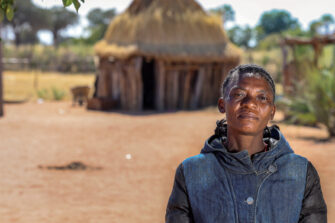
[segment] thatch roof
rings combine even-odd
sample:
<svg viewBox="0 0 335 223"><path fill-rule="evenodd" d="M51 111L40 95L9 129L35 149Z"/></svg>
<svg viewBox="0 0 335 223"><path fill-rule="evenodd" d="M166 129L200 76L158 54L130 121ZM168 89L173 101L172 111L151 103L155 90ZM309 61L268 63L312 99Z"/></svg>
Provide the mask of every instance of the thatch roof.
<svg viewBox="0 0 335 223"><path fill-rule="evenodd" d="M200 61L213 61L238 60L241 54L239 49L230 43L222 27L222 20L218 17L208 15L201 7L198 3L193 0L134 0L125 12L114 18L109 26L104 38L96 44L95 49L98 56L105 57L113 56L119 58L126 58L135 55L142 55L152 57L159 57L165 59Z"/></svg>

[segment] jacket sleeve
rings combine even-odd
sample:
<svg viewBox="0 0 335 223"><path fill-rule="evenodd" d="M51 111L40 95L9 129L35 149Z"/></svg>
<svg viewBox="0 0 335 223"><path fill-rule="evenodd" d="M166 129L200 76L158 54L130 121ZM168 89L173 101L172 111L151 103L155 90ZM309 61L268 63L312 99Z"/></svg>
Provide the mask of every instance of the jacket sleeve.
<svg viewBox="0 0 335 223"><path fill-rule="evenodd" d="M166 223L193 223L193 218L189 201L188 194L186 189L185 180L183 172L183 166L181 163L176 170L174 185L168 203L166 211L165 219Z"/></svg>
<svg viewBox="0 0 335 223"><path fill-rule="evenodd" d="M317 172L313 165L309 161L308 163L306 180L306 184L303 201L302 208L300 215L299 223L327 223L327 209L326 204L323 197L321 188L320 184L320 180Z"/></svg>

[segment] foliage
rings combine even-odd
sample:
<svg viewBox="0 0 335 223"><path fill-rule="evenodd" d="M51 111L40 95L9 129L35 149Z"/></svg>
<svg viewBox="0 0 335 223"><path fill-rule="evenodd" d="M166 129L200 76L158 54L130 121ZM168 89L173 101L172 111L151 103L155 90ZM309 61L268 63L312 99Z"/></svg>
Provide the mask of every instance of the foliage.
<svg viewBox="0 0 335 223"><path fill-rule="evenodd" d="M280 41L282 40L282 36L279 34L271 34L267 36L260 41L258 42L257 49L266 50L270 50L275 48L279 48L280 46Z"/></svg>
<svg viewBox="0 0 335 223"><path fill-rule="evenodd" d="M78 12L79 8L81 7L81 3L83 3L86 1L84 0L62 0L63 2L64 7L67 7L73 4L77 12Z"/></svg>
<svg viewBox="0 0 335 223"><path fill-rule="evenodd" d="M0 3L0 22L6 17L10 22L14 17L14 6L17 0L1 0ZM78 13L78 11L81 5L82 2L83 4L85 0L62 0L64 7L68 7L69 6L74 5L75 8ZM29 0L25 0L27 1Z"/></svg>
<svg viewBox="0 0 335 223"><path fill-rule="evenodd" d="M69 11L62 7L56 7L50 10L40 8L34 5L31 0L0 0L0 22L6 17L4 25L12 27L15 37L15 42L17 46L23 43L36 43L37 39L36 35L38 31L43 29L50 30L53 34L54 39L54 43L57 47L59 40L59 31L67 27L68 25L78 23L78 15L75 13ZM69 6L73 4L77 11L84 0L63 0L64 6Z"/></svg>
<svg viewBox="0 0 335 223"><path fill-rule="evenodd" d="M289 99L282 98L276 102L277 108L278 108L284 111L285 115L285 119L288 123L298 125L316 126L317 124L317 120L315 115L313 111L313 107L310 102L310 101L300 97L292 97Z"/></svg>
<svg viewBox="0 0 335 223"><path fill-rule="evenodd" d="M65 91L59 89L55 87L52 87L51 89L52 91L53 99L57 101L62 100L65 96Z"/></svg>
<svg viewBox="0 0 335 223"><path fill-rule="evenodd" d="M237 25L232 28L228 30L228 35L231 41L235 44L242 47L247 48L247 49L251 47L251 42L254 37L255 37L255 33L253 29L251 27L247 25L248 26L242 27Z"/></svg>
<svg viewBox="0 0 335 223"><path fill-rule="evenodd" d="M330 14L325 14L321 17L321 21L323 25L325 28L325 33L326 35L330 35L331 34L329 30L329 26L332 24L334 24L334 19L332 15Z"/></svg>
<svg viewBox="0 0 335 223"><path fill-rule="evenodd" d="M329 137L335 137L335 76L334 69L326 68L319 70L315 67L306 72L306 77L305 81L301 83L295 96L290 98L290 100L287 104L289 109L286 114L290 120L300 124L316 125L316 121L321 123L325 125L329 133Z"/></svg>
<svg viewBox="0 0 335 223"><path fill-rule="evenodd" d="M14 5L14 0L1 0L0 3L0 22L2 22L6 17L10 22L13 19L14 15L14 10L13 3Z"/></svg>
<svg viewBox="0 0 335 223"><path fill-rule="evenodd" d="M35 43L37 40L37 35L36 35L38 31L44 29L48 29L49 27L48 13L47 10L40 8L34 5L31 0L15 0L14 6L15 12L15 17L10 21L4 19L4 25L11 27L14 33L15 37L15 43L17 46L23 43Z"/></svg>
<svg viewBox="0 0 335 223"><path fill-rule="evenodd" d="M49 94L47 89L45 88L41 89L36 91L38 92L36 92L38 97L39 98L43 99L47 99L48 98L48 94Z"/></svg>
<svg viewBox="0 0 335 223"><path fill-rule="evenodd" d="M335 74L333 69L325 69L321 70L313 69L308 75L308 85L307 89L309 90L305 95L310 98L313 106L314 113L318 121L322 123L326 126L331 137L335 137L335 87L334 89L335 83Z"/></svg>
<svg viewBox="0 0 335 223"><path fill-rule="evenodd" d="M231 5L225 4L216 8L210 9L210 12L217 15L221 16L224 24L229 21L234 21L235 19L235 12L232 8Z"/></svg>
<svg viewBox="0 0 335 223"><path fill-rule="evenodd" d="M54 46L58 46L60 39L60 37L59 32L64 29L70 25L72 25L78 23L78 14L75 13L68 10L63 7L58 7L56 6L51 8L49 18L50 16L50 30L51 30L53 34L53 38Z"/></svg>
<svg viewBox="0 0 335 223"><path fill-rule="evenodd" d="M93 9L88 13L87 18L89 22L88 31L89 29L90 34L87 40L87 43L92 44L102 39L105 33L110 22L114 17L116 14L116 10L114 9L102 10L98 8L94 9Z"/></svg>
<svg viewBox="0 0 335 223"><path fill-rule="evenodd" d="M334 17L330 14L324 14L318 19L311 22L309 26L309 31L312 37L313 36L319 34L321 34L330 35L332 32L329 27L335 23Z"/></svg>
<svg viewBox="0 0 335 223"><path fill-rule="evenodd" d="M273 33L279 33L286 30L291 29L295 29L299 27L301 27L300 26L297 19L293 18L290 13L284 10L279 10L275 9L270 11L262 13L259 23L258 29L259 35L259 39L263 39L266 36Z"/></svg>

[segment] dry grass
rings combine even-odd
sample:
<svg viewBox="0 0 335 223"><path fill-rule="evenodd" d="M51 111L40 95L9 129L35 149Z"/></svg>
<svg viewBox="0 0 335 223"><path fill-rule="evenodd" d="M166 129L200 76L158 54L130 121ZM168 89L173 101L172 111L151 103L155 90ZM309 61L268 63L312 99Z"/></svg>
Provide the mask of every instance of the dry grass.
<svg viewBox="0 0 335 223"><path fill-rule="evenodd" d="M91 95L93 92L94 82L95 78L94 74L67 74L55 73L47 72L49 73L44 73L37 71L25 71L19 72L9 71L5 71L3 76L4 86L4 96L5 100L11 101L24 100L36 100L43 92L44 99L51 100L54 98L52 92L54 88L56 91L65 93L63 100L70 100L71 98L70 88L74 86L82 85L86 85L91 87ZM40 95L37 94L40 92Z"/></svg>

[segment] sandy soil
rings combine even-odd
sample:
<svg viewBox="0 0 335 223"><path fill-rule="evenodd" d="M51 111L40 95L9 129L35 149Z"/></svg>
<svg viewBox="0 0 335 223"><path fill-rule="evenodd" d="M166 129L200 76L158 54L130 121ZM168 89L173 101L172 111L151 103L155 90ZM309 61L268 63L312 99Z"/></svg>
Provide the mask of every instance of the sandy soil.
<svg viewBox="0 0 335 223"><path fill-rule="evenodd" d="M213 109L191 112L152 114L147 113L134 115L118 113L109 113L89 111L78 107L72 108L69 102L34 104L6 105L6 116L0 120L0 223L10 223L63 223L68 222L93 223L122 222L131 223L164 222L165 207L172 187L175 168L185 158L199 153L204 141L214 130L215 122L221 116ZM323 189L329 211L329 222L335 222L335 166L331 164L335 156L335 141L319 142L328 135L325 130L321 129L291 126L280 124L282 130L296 152L309 158L319 171ZM93 168L85 170L64 170L49 169L45 167L66 165L74 161L79 161Z"/></svg>

